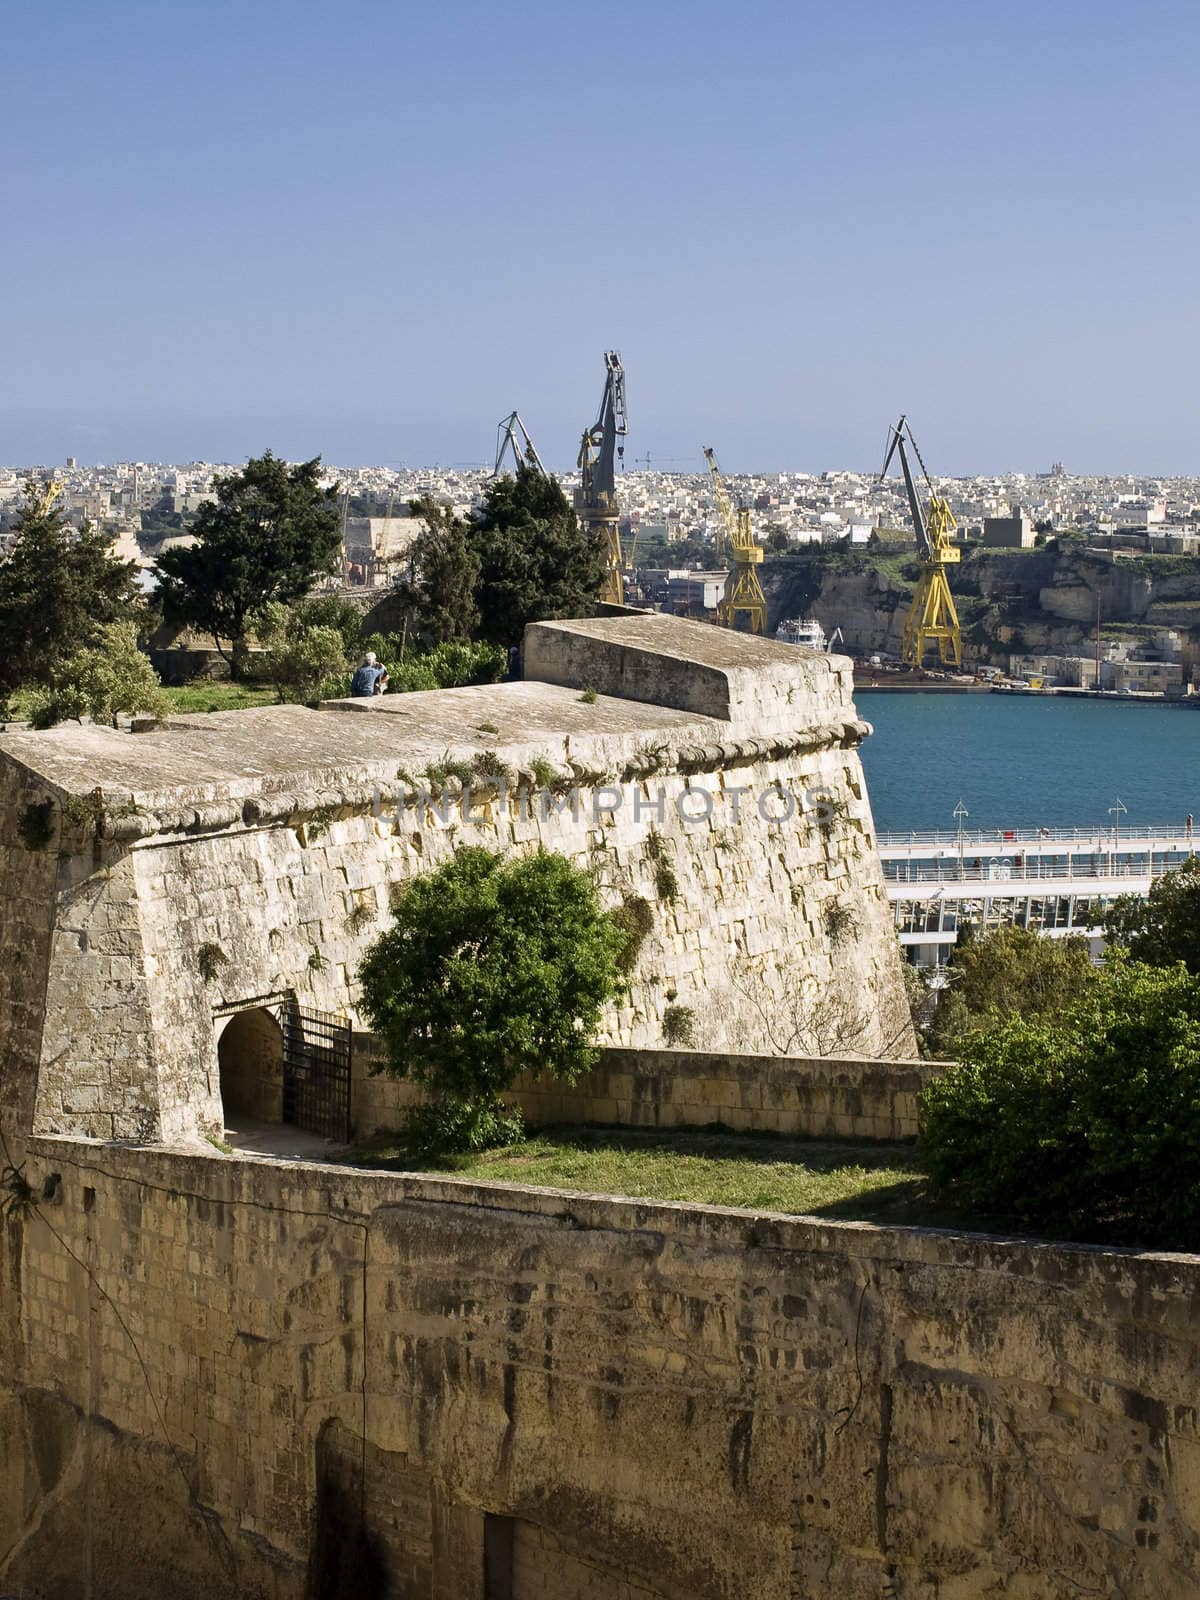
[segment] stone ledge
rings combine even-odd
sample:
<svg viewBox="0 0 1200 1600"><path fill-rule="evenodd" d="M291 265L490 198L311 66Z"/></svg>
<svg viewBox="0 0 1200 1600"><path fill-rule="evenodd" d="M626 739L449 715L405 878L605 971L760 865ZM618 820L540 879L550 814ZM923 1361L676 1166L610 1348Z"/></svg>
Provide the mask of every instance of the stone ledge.
<svg viewBox="0 0 1200 1600"><path fill-rule="evenodd" d="M1135 1293L1148 1295L1165 1321L1168 1311L1167 1295L1177 1302L1181 1324L1191 1328L1193 1301L1200 1296L1200 1255L1066 1242L1040 1237L821 1219L762 1210L643 1199L447 1176L386 1172L278 1158L163 1145L145 1146L42 1133L24 1140L24 1155L47 1163L52 1172L57 1162L108 1179L159 1188L179 1197L283 1209L293 1199L298 1210L357 1221L410 1204L504 1214L525 1224L657 1235L738 1250L848 1255L866 1261L964 1267L1049 1283L1065 1292L1089 1276L1104 1275L1125 1302ZM754 1243L746 1242L749 1222L756 1223ZM33 1172L35 1186L48 1174Z"/></svg>

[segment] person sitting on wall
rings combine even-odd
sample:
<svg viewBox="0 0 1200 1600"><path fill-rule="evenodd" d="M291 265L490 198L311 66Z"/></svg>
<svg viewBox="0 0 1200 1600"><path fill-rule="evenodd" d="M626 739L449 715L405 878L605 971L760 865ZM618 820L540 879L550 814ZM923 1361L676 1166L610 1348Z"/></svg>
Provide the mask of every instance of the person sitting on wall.
<svg viewBox="0 0 1200 1600"><path fill-rule="evenodd" d="M361 664L353 674L350 690L351 697L362 698L369 697L382 692L386 687L388 676L386 668L379 664L375 652L367 652Z"/></svg>

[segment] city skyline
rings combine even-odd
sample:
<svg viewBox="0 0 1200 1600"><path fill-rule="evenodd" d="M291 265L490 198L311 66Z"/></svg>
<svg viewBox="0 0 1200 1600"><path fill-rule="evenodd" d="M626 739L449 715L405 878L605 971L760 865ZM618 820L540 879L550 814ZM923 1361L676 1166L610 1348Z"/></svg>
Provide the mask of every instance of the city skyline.
<svg viewBox="0 0 1200 1600"><path fill-rule="evenodd" d="M10 322L0 383L0 456L9 461L239 459L263 451L344 462L487 463L496 419L517 406L550 466L567 469L600 398L604 348L621 349L630 383L628 459L685 467L711 442L729 472L870 468L895 415L908 411L934 473L1037 471L1062 458L1075 472L1179 476L1197 467L1189 376L1200 352L1191 268L1200 226L1186 204L1198 151L1190 94L1200 17L1180 4L1009 6L1001 17L930 0L902 15L877 3L741 8L614 5L586 21L536 0L513 26L483 6L343 8L335 30L321 7L184 3L166 12L122 0L98 13L63 0L8 19L11 59L54 62L52 74L14 73L5 88L9 125L22 131L1 157Z"/></svg>

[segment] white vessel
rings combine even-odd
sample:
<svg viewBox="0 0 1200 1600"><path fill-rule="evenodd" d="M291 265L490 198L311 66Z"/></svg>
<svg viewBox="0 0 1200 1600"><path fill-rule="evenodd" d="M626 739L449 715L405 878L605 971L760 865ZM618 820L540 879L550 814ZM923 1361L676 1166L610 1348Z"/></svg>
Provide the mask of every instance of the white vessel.
<svg viewBox="0 0 1200 1600"><path fill-rule="evenodd" d="M791 645L800 645L822 652L829 652L833 643L841 639L841 630L836 628L831 639L827 637L820 623L814 618L805 619L791 618L780 621L774 638L779 642Z"/></svg>

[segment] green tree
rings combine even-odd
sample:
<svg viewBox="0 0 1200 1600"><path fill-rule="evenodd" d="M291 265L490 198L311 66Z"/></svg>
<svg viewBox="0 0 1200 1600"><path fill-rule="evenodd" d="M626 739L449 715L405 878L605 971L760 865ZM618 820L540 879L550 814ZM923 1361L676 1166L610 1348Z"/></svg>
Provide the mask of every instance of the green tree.
<svg viewBox="0 0 1200 1600"><path fill-rule="evenodd" d="M923 1037L927 1046L934 1055L953 1056L968 1033L983 1026L992 1026L1016 1014L1033 1021L1055 1022L1086 992L1097 976L1086 941L1080 938L1051 939L1017 926L1002 926L980 937L963 929L946 968L947 985Z"/></svg>
<svg viewBox="0 0 1200 1600"><path fill-rule="evenodd" d="M158 678L145 654L140 650L134 624L111 624L101 630L96 642L58 660L50 670L47 685L36 688L29 697L29 715L33 726L44 729L62 721L87 715L98 721L112 720L121 712L141 712L164 716L169 705Z"/></svg>
<svg viewBox="0 0 1200 1600"><path fill-rule="evenodd" d="M273 603L259 613L254 625L261 642L265 645L258 668L264 680L274 685L279 700L306 703L320 699L324 681L331 678L337 695L349 693L349 661L343 635L336 627L311 623L305 607L291 609Z"/></svg>
<svg viewBox="0 0 1200 1600"><path fill-rule="evenodd" d="M619 961L628 937L600 907L591 877L562 856L546 852L511 860L474 846L466 848L432 874L409 881L396 900L391 927L370 947L360 967L364 1012L386 1047L386 1071L427 1086L433 1111L409 1120L414 1137L448 1148L478 1147L512 1130L498 1099L523 1071L572 1081L595 1062L592 1040L604 1005L620 985Z"/></svg>
<svg viewBox="0 0 1200 1600"><path fill-rule="evenodd" d="M1157 966L1168 966L1181 961L1193 975L1200 975L1200 859L1192 854L1177 871L1165 873L1154 882L1147 896L1123 895L1112 904L1105 920L1105 932L1110 945L1125 946L1134 960Z"/></svg>
<svg viewBox="0 0 1200 1600"><path fill-rule="evenodd" d="M363 613L352 603L336 595L324 595L305 600L293 608L305 626L331 628L341 635L345 656L351 659L362 647L362 633Z"/></svg>
<svg viewBox="0 0 1200 1600"><path fill-rule="evenodd" d="M712 571L721 570L723 565L714 544L692 534L684 539L668 546L663 553L663 564L674 569L689 568L695 570Z"/></svg>
<svg viewBox="0 0 1200 1600"><path fill-rule="evenodd" d="M50 503L44 489L30 480L26 485L24 503L15 520L15 540L10 554L0 565L0 701L22 686L47 685L55 667L67 656L95 641L106 624L135 620L145 610L137 585L137 566L112 558L110 538L86 523L76 534L71 530L61 509Z"/></svg>
<svg viewBox="0 0 1200 1600"><path fill-rule="evenodd" d="M1054 1236L1127 1241L1193 1250L1200 1239L1200 981L1181 966L1154 968L1115 960L1056 1025L1014 1016L965 1040L961 1063L924 1091L920 1149L927 1172L940 1188L975 1210L1048 1231Z"/></svg>
<svg viewBox="0 0 1200 1600"><path fill-rule="evenodd" d="M317 577L332 570L341 544L336 487L320 487L320 457L291 467L268 451L261 458L252 458L242 470L214 480L215 499L200 507L193 529L197 544L163 552L155 562L168 614L210 632L219 650L222 638L232 642L231 666L235 676L243 674L246 658L246 638L251 619L270 602L289 602L306 594Z"/></svg>
<svg viewBox="0 0 1200 1600"><path fill-rule="evenodd" d="M476 596L480 575L480 560L470 541L467 524L449 508L440 506L429 497L412 502L411 512L425 523L409 551L408 578L396 586L400 601L410 607L418 640L426 648L471 638L480 622Z"/></svg>
<svg viewBox="0 0 1200 1600"><path fill-rule="evenodd" d="M481 638L507 646L519 644L528 622L587 615L594 609L604 579L605 553L584 529L557 481L522 463L515 476L505 475L488 485L483 507L470 529L471 541L481 563L477 594Z"/></svg>

